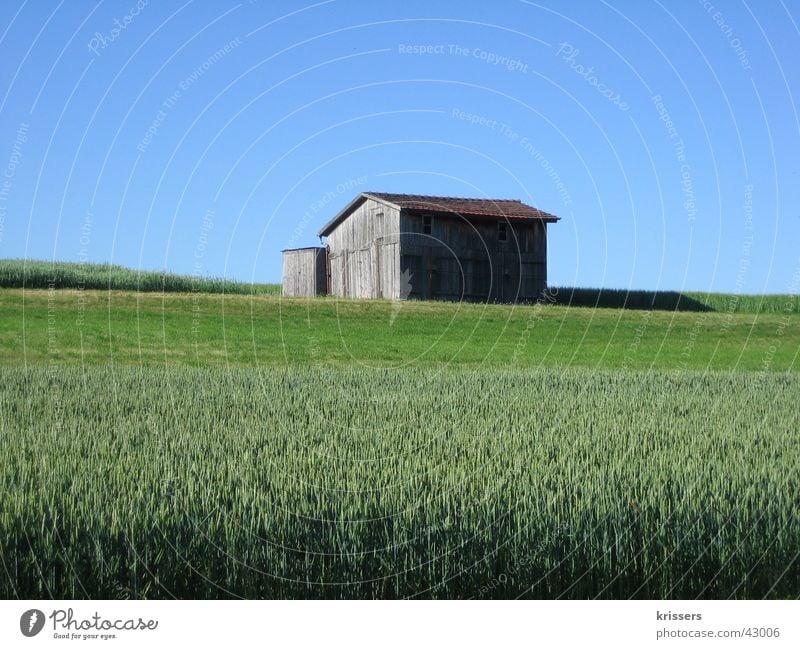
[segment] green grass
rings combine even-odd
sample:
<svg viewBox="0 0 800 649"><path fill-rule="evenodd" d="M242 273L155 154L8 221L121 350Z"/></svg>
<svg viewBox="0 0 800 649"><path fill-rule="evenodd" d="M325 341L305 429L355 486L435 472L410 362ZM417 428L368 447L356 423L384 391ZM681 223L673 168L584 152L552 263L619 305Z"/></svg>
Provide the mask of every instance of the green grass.
<svg viewBox="0 0 800 649"><path fill-rule="evenodd" d="M58 262L7 259L0 261L0 288L74 289L99 289L153 292L190 292L277 295L280 291L280 284L253 284L221 278L212 278L153 271L139 271L121 266L108 264Z"/></svg>
<svg viewBox="0 0 800 649"><path fill-rule="evenodd" d="M575 366L612 369L663 369L796 371L800 346L800 317L794 314L752 314L594 309L547 305L517 306L328 299L286 299L278 297L207 294L143 293L107 291L63 291L0 289L0 363L8 365L39 364L95 365L99 364L221 366L350 365L369 367L445 367L558 367Z"/></svg>
<svg viewBox="0 0 800 649"><path fill-rule="evenodd" d="M238 369L44 368L1 370L0 550L5 573L0 586L2 598L280 597L793 598L799 595L800 476L800 377L774 374L503 369L432 369L366 370L358 367Z"/></svg>

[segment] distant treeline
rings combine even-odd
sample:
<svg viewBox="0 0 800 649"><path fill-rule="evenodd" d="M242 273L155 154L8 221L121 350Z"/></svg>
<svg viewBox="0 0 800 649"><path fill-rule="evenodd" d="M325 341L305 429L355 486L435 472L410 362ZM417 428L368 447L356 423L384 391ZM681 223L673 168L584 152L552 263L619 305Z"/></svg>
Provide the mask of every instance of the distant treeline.
<svg viewBox="0 0 800 649"><path fill-rule="evenodd" d="M700 311L712 311L726 313L800 313L800 295L745 295L714 293L584 288L551 287L547 290L545 302L578 307L639 309L645 310Z"/></svg>
<svg viewBox="0 0 800 649"><path fill-rule="evenodd" d="M0 260L0 288L57 289L84 289L123 290L153 292L191 292L275 295L280 293L280 284L254 284L221 278L212 278L155 271L143 271L110 264L80 263L19 260Z"/></svg>

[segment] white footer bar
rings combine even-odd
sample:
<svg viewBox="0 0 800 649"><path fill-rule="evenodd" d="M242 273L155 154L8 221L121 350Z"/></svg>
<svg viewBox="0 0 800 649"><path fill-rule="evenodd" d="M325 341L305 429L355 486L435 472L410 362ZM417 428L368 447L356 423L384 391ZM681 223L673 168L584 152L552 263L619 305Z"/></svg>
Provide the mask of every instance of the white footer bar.
<svg viewBox="0 0 800 649"><path fill-rule="evenodd" d="M295 601L0 601L0 647L91 646L171 648L184 646L263 647L346 647L350 648L467 647L678 647L800 647L800 602L794 601L539 601L483 602L380 601L376 602Z"/></svg>

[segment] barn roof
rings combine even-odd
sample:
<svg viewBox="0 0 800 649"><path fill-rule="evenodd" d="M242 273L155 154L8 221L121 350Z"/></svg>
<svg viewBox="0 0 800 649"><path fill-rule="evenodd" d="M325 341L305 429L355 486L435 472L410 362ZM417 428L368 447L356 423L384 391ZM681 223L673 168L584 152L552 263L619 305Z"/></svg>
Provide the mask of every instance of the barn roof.
<svg viewBox="0 0 800 649"><path fill-rule="evenodd" d="M402 209L427 211L465 217L469 217L554 222L560 218L523 203L519 200L505 199L467 198L376 192L362 192L322 228L319 232L319 236L326 236L355 209L364 201L370 198Z"/></svg>
<svg viewBox="0 0 800 649"><path fill-rule="evenodd" d="M312 250L318 251L326 249L322 246L307 246L305 247L292 248L282 249L281 252L298 252Z"/></svg>

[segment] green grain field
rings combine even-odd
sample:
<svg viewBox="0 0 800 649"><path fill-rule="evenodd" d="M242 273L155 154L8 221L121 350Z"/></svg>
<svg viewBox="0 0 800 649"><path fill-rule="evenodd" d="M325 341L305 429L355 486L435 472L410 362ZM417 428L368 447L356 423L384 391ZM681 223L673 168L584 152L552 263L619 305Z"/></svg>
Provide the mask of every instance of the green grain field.
<svg viewBox="0 0 800 649"><path fill-rule="evenodd" d="M7 282L0 292L0 581L4 598L398 598L795 598L800 596L800 320L794 295L747 300L740 296L630 296L614 309L610 292L587 291L565 304L565 289L553 304L517 306L282 298L271 290L234 292L222 285L186 290L182 280L144 290L74 285L72 276L59 286ZM603 306L574 306L599 297Z"/></svg>

